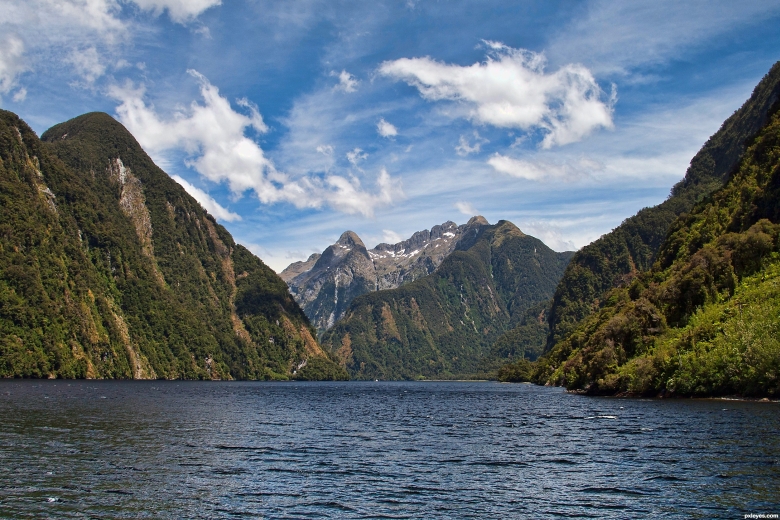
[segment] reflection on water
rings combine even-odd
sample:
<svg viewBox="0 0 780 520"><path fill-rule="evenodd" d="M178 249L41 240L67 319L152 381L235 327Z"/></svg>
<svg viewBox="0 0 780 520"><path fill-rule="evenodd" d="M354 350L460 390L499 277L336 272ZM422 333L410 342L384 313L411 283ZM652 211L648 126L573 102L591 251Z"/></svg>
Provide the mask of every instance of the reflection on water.
<svg viewBox="0 0 780 520"><path fill-rule="evenodd" d="M285 383L0 381L0 517L188 518L269 517L395 518L522 517L648 518L652 517L741 518L747 513L780 513L780 412L778 403L696 400L601 399L570 395L559 389L490 383Z"/></svg>

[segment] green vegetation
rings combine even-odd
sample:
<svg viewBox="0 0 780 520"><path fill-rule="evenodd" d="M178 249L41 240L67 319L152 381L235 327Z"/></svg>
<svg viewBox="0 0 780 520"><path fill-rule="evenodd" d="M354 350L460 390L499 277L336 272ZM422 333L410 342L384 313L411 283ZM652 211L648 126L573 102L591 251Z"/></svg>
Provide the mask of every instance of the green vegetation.
<svg viewBox="0 0 780 520"><path fill-rule="evenodd" d="M295 374L294 378L298 380L313 381L344 381L349 380L349 376L346 370L342 367L324 358L313 358Z"/></svg>
<svg viewBox="0 0 780 520"><path fill-rule="evenodd" d="M497 373L497 379L502 382L531 382L533 377L535 367L534 363L526 359L519 359L518 361L501 366Z"/></svg>
<svg viewBox="0 0 780 520"><path fill-rule="evenodd" d="M777 63L755 89L751 97L742 108L735 112L707 142L692 160L683 180L674 186L668 199L660 205L642 210L609 233L580 250L574 255L555 292L550 313L550 334L548 340L548 349L568 336L582 320L600 308L607 292L613 288L627 285L638 273L649 270L655 260L660 247L677 216L689 211L698 202L723 185L734 170L749 140L766 122L770 106L780 97L780 63Z"/></svg>
<svg viewBox="0 0 780 520"><path fill-rule="evenodd" d="M40 139L13 113L0 111L0 346L0 377L178 378L195 379L287 379L303 360L319 357L337 369L313 338L313 329L276 274L230 236L199 204L152 162L129 133L107 114L91 113L51 128Z"/></svg>
<svg viewBox="0 0 780 520"><path fill-rule="evenodd" d="M371 293L355 298L344 318L322 336L323 346L333 352L354 379L430 379L487 377L503 364L519 357L535 357L541 350L546 332L545 308L571 253L555 253L537 239L526 235L509 222L501 221L494 226L476 225L466 230L457 250L447 257L434 273L396 289Z"/></svg>
<svg viewBox="0 0 780 520"><path fill-rule="evenodd" d="M541 359L534 373L535 382L547 382L593 393L619 393L691 395L777 395L780 391L780 354L778 316L780 309L780 154L780 102L776 101L767 114L765 126L747 142L747 149L727 183L674 222L651 270L637 275L630 283L607 294L601 308Z"/></svg>

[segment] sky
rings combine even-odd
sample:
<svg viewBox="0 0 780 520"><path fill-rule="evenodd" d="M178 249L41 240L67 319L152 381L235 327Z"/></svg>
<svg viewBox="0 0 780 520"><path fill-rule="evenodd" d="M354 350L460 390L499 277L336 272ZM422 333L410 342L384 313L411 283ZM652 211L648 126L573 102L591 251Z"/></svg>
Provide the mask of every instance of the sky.
<svg viewBox="0 0 780 520"><path fill-rule="evenodd" d="M558 251L580 249L641 209L664 201L700 147L744 101L780 55L780 3L773 1L506 1L173 0L0 0L0 107L18 113L39 135L53 125L90 111L105 111L124 124L159 166L172 176L241 242L277 271L331 245L345 230L355 230L369 248L381 242L394 243L449 219L460 225L479 213L492 223L506 219Z"/></svg>

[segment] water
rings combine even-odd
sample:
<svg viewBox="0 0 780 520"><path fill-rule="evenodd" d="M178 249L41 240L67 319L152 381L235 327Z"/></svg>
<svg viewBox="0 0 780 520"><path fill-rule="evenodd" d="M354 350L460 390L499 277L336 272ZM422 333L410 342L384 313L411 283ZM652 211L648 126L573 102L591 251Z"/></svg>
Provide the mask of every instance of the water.
<svg viewBox="0 0 780 520"><path fill-rule="evenodd" d="M741 518L748 513L780 513L780 404L705 400L652 400L592 398L567 394L560 389L491 383L285 383L0 381L0 516L19 518L224 518L241 517L292 518L556 518Z"/></svg>

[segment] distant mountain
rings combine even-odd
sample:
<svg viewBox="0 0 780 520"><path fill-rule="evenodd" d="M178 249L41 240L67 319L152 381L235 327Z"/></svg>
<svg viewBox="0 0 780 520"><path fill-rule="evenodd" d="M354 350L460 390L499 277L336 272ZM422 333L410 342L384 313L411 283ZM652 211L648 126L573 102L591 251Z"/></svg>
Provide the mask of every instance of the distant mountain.
<svg viewBox="0 0 780 520"><path fill-rule="evenodd" d="M330 361L315 339L314 330L277 275L231 237L191 196L153 163L128 131L107 114L90 113L53 127L40 138L14 114L0 110L0 377L242 379L329 378L345 377L344 371Z"/></svg>
<svg viewBox="0 0 780 520"><path fill-rule="evenodd" d="M780 64L776 64L755 90L749 101L734 114L695 158L684 180L673 193L683 190L693 182L691 176L698 172L713 184L723 178L725 185L702 199L689 211L674 220L656 255L652 269L638 273L604 296L599 307L541 359L534 375L537 382L557 384L594 394L630 393L656 395L780 395L780 183Z"/></svg>
<svg viewBox="0 0 780 520"><path fill-rule="evenodd" d="M341 318L353 299L360 295L379 290L396 288L433 272L454 249L466 226L459 226L449 221L431 229L417 232L407 240L394 244L382 243L368 251L361 239L353 231L347 231L321 254L312 254L306 262L294 262L279 275L288 283L291 293L320 332L329 329ZM474 217L480 222L487 223L482 217Z"/></svg>
<svg viewBox="0 0 780 520"><path fill-rule="evenodd" d="M546 329L545 308L572 253L556 253L537 239L524 234L510 222L503 221L491 226L482 217L476 217L460 228L460 237L453 252L447 256L433 273L394 289L368 293L353 299L343 319L322 335L322 345L332 351L355 379L401 379L469 377L492 370L509 360L539 353L544 342ZM519 334L506 334L517 328Z"/></svg>
<svg viewBox="0 0 780 520"><path fill-rule="evenodd" d="M567 337L583 319L599 309L604 301L604 296L610 289L627 284L639 273L650 269L671 226L678 216L690 211L696 203L723 185L733 173L752 136L766 123L770 109L780 97L780 63L777 63L757 86L749 100L726 121L693 158L683 180L674 186L668 199L659 205L641 210L634 216L627 219L614 230L581 249L575 254L555 292L550 315L550 334L548 340L548 348Z"/></svg>

